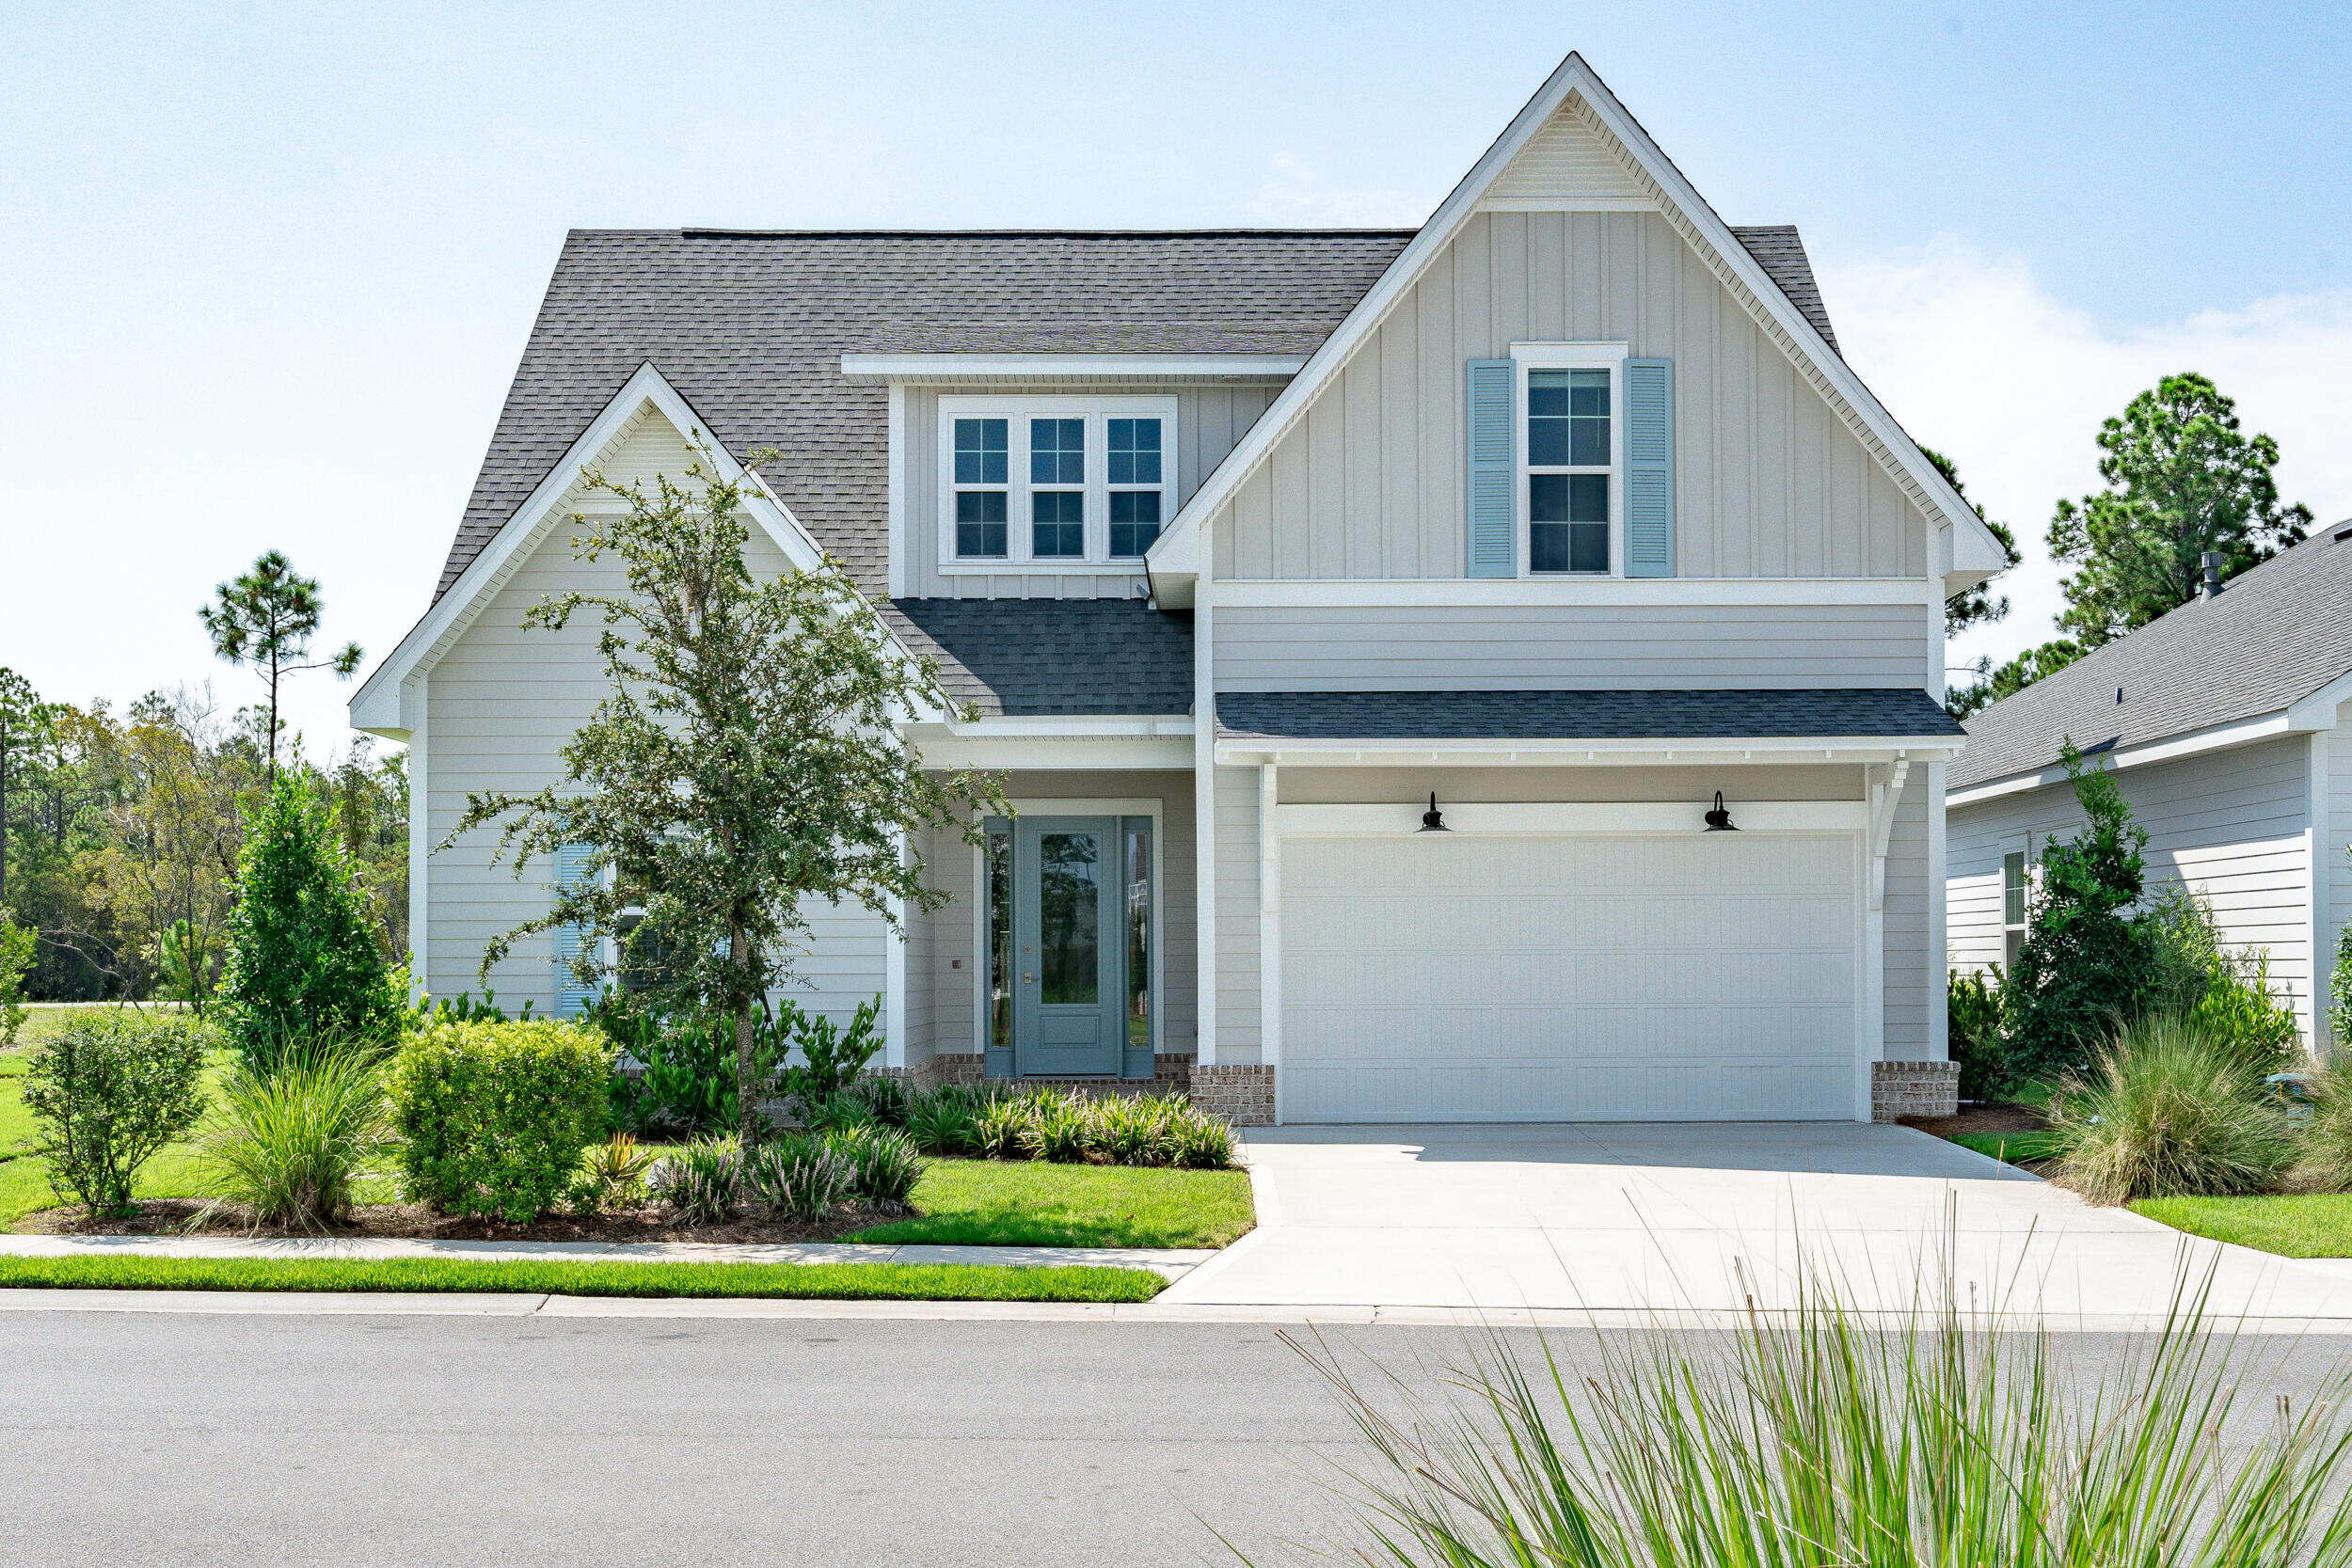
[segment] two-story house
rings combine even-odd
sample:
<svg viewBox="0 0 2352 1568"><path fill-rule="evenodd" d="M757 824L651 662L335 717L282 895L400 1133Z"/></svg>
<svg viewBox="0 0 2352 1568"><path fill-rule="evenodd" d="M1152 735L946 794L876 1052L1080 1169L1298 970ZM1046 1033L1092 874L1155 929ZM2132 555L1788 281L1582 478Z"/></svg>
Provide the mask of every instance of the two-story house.
<svg viewBox="0 0 2352 1568"><path fill-rule="evenodd" d="M701 432L732 462L768 447L755 569L787 572L830 552L855 572L886 626L985 717L909 726L927 759L1002 769L1015 809L976 850L947 832L909 847L954 903L897 937L863 911L828 911L802 967L820 1008L883 996L887 1069L924 1081L982 1076L1166 1080L1246 1120L1850 1118L1945 1105L1943 773L1963 738L1943 711L1942 602L2001 565L1995 543L1843 360L1794 230L1727 228L1581 59L1571 55L1417 231L578 232L567 240L428 613L353 700L354 723L412 747L412 918L420 979L436 993L471 988L485 939L545 904L550 867L492 868L488 834L432 853L475 788L539 786L601 691L593 629L523 630L531 605L595 575L569 548L583 471L677 474ZM575 1007L546 942L491 975L501 1001Z"/></svg>

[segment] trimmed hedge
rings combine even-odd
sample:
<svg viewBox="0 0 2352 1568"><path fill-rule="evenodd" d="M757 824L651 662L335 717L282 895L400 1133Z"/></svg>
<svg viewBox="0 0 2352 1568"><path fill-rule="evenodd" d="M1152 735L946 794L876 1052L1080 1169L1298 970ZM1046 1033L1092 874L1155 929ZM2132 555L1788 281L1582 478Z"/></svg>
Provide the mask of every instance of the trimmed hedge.
<svg viewBox="0 0 2352 1568"><path fill-rule="evenodd" d="M605 1137L613 1049L592 1026L548 1021L453 1021L431 1023L401 1046L389 1078L396 1128L404 1140L400 1157L409 1195L451 1212L496 1216L509 1223L527 1223L557 1205L579 1178L583 1152Z"/></svg>

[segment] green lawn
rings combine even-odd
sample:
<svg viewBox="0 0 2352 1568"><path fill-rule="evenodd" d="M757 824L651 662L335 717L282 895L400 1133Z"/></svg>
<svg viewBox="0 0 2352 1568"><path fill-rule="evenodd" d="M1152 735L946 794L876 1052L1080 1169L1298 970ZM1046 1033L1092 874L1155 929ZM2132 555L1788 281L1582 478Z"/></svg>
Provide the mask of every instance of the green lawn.
<svg viewBox="0 0 2352 1568"><path fill-rule="evenodd" d="M2134 1212L2191 1234L2295 1258L2352 1258L2352 1195L2317 1195L2217 1197L2185 1196L2139 1200L2130 1205Z"/></svg>
<svg viewBox="0 0 2352 1568"><path fill-rule="evenodd" d="M846 1239L860 1242L951 1244L1168 1247L1222 1247L1247 1232L1256 1223L1248 1179L1245 1172L944 1159L931 1161L913 1198L924 1215L869 1228Z"/></svg>
<svg viewBox="0 0 2352 1568"><path fill-rule="evenodd" d="M993 1267L957 1265L836 1264L808 1265L547 1260L483 1262L443 1259L354 1260L105 1257L41 1258L0 1257L0 1288L156 1290L546 1293L581 1296L976 1301L1147 1302L1166 1287L1161 1275L1146 1270L1088 1267Z"/></svg>
<svg viewBox="0 0 2352 1568"><path fill-rule="evenodd" d="M2022 1164L2048 1159L2053 1156L2053 1135L2046 1132L2016 1132L2000 1133L1957 1133L1949 1135L1949 1141L2006 1163Z"/></svg>

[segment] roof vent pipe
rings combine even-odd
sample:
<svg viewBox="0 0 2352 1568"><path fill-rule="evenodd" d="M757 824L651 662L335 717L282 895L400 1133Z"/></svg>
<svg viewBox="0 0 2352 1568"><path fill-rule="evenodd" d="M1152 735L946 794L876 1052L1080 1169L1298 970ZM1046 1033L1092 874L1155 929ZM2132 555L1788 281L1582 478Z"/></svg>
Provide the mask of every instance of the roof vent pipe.
<svg viewBox="0 0 2352 1568"><path fill-rule="evenodd" d="M2201 557L2203 578L2201 586L2201 596L2207 599L2217 598L2223 591L2222 571L2224 557L2220 551L2204 551Z"/></svg>

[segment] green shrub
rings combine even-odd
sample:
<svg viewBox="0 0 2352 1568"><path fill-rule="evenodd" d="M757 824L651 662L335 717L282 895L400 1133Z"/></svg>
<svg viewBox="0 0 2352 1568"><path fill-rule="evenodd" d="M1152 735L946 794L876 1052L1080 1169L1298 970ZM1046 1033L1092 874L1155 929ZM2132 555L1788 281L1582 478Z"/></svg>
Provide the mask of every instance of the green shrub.
<svg viewBox="0 0 2352 1568"><path fill-rule="evenodd" d="M1949 1055L1960 1067L1958 1093L1962 1098L1981 1102L1999 1099L2014 1087L2018 1077L2003 1029L2000 976L1997 968L1979 971L1950 971L1947 988L1947 1037Z"/></svg>
<svg viewBox="0 0 2352 1568"><path fill-rule="evenodd" d="M781 1095L803 1107L833 1097L852 1084L883 1044L877 1028L882 1003L879 995L859 1006L847 1026L836 1025L830 1018L800 1008L787 1000L782 1004L779 1022L802 1059L782 1068L775 1080Z"/></svg>
<svg viewBox="0 0 2352 1568"><path fill-rule="evenodd" d="M604 1144L594 1146L584 1157L580 1177L568 1201L575 1212L593 1213L613 1209L633 1207L645 1199L647 1187L646 1177L654 1163L654 1155L640 1148L635 1136L626 1132L614 1132Z"/></svg>
<svg viewBox="0 0 2352 1568"><path fill-rule="evenodd" d="M2146 1011L2184 1011L2193 1008L2228 967L2223 954L2221 929L2209 903L2192 887L2172 882L2150 898L2136 921L2148 943L2151 970L2139 1005Z"/></svg>
<svg viewBox="0 0 2352 1568"><path fill-rule="evenodd" d="M23 976L33 967L37 953L37 930L14 924L10 910L0 905L0 1046L13 1046L29 1013L22 1000ZM5 846L5 832L0 831L0 847Z"/></svg>
<svg viewBox="0 0 2352 1568"><path fill-rule="evenodd" d="M651 1174L648 1185L688 1225L722 1224L744 1199L746 1181L745 1162L738 1137L729 1135L693 1140L675 1155L658 1163Z"/></svg>
<svg viewBox="0 0 2352 1568"><path fill-rule="evenodd" d="M2336 959L2331 977L2332 999L2329 1013L2334 1047L2339 1053L2352 1052L2352 919L2348 919L2339 935Z"/></svg>
<svg viewBox="0 0 2352 1568"><path fill-rule="evenodd" d="M864 1097L849 1091L841 1091L812 1101L803 1101L803 1121L807 1131L818 1133L834 1133L879 1125L872 1104Z"/></svg>
<svg viewBox="0 0 2352 1568"><path fill-rule="evenodd" d="M834 1141L806 1132L786 1132L761 1143L745 1160L745 1183L748 1198L771 1218L787 1218L807 1224L822 1217L853 1192L856 1174L852 1161Z"/></svg>
<svg viewBox="0 0 2352 1568"><path fill-rule="evenodd" d="M1234 1142L1231 1123L1186 1105L1171 1126L1169 1163L1182 1167L1199 1169L1229 1169L1234 1164Z"/></svg>
<svg viewBox="0 0 2352 1568"><path fill-rule="evenodd" d="M893 1213L906 1210L924 1168L914 1142L902 1131L870 1124L834 1136L826 1141L848 1166L852 1193L865 1201Z"/></svg>
<svg viewBox="0 0 2352 1568"><path fill-rule="evenodd" d="M883 1127L900 1129L907 1127L914 1101L901 1078L875 1074L859 1077L841 1091L841 1095L856 1098L867 1106L871 1122Z"/></svg>
<svg viewBox="0 0 2352 1568"><path fill-rule="evenodd" d="M2229 1195L2263 1191L2274 1182L2294 1157L2294 1146L2282 1112L2266 1101L2230 1045L2214 1038L2189 1016L2175 1012L2152 1015L2127 1026L2103 1053L2089 1079L2070 1077L2050 1100L2049 1123L2059 1180L2097 1204L2119 1204L2145 1197Z"/></svg>
<svg viewBox="0 0 2352 1568"><path fill-rule="evenodd" d="M1173 1125L1184 1107L1179 1101L1157 1096L1106 1097L1094 1104L1094 1146L1114 1164L1135 1165L1156 1165L1168 1164L1172 1149Z"/></svg>
<svg viewBox="0 0 2352 1568"><path fill-rule="evenodd" d="M2236 1061L2247 1074L2257 1080L2287 1069L2295 1059L2299 1028L2295 1014L2273 995L2268 984L2269 957L2266 951L2234 959L2224 958L2203 993L2190 1010L2198 1025Z"/></svg>
<svg viewBox="0 0 2352 1568"><path fill-rule="evenodd" d="M1094 1147L1095 1120L1089 1107L1070 1095L1042 1091L1032 1104L1021 1139L1021 1149L1031 1158L1056 1163L1083 1163Z"/></svg>
<svg viewBox="0 0 2352 1568"><path fill-rule="evenodd" d="M201 1079L210 1034L203 1024L178 1014L107 1010L78 1013L49 1039L24 1075L23 1101L35 1122L34 1153L47 1158L51 1183L60 1199L76 1198L93 1214L119 1214L132 1209L133 1180L144 1161L196 1124L206 1107Z"/></svg>
<svg viewBox="0 0 2352 1568"><path fill-rule="evenodd" d="M397 1129L405 1141L400 1158L411 1195L453 1212L495 1215L511 1223L527 1223L555 1206L576 1180L584 1149L605 1136L612 1050L602 1035L585 1024L540 1022L435 1023L411 1036L395 1056L389 1079Z"/></svg>
<svg viewBox="0 0 2352 1568"><path fill-rule="evenodd" d="M373 1053L318 1050L264 1072L244 1068L231 1076L199 1148L215 1197L246 1207L256 1225L320 1229L349 1209L356 1181L387 1147L386 1111L379 1062Z"/></svg>
<svg viewBox="0 0 2352 1568"><path fill-rule="evenodd" d="M992 1100L978 1106L973 1117L977 1152L987 1157L1005 1159L1027 1158L1025 1139L1033 1109L1032 1102L1024 1099L1004 1098Z"/></svg>
<svg viewBox="0 0 2352 1568"><path fill-rule="evenodd" d="M910 1104L905 1130L921 1154L953 1156L976 1153L979 1148L979 1133L976 1119L977 1102L973 1098L948 1087L915 1097Z"/></svg>
<svg viewBox="0 0 2352 1568"><path fill-rule="evenodd" d="M379 946L366 888L333 820L299 770L280 774L258 820L250 828L239 861L238 899L229 920L228 958L218 990L224 1024L236 1047L255 1058L289 1038L389 1037L405 1010Z"/></svg>
<svg viewBox="0 0 2352 1568"><path fill-rule="evenodd" d="M2020 1069L2038 1074L2080 1069L2106 1037L2138 1014L2154 978L2148 934L2127 912L2143 895L2145 831L2137 826L2110 772L2087 762L2069 740L2061 752L2089 825L2073 839L2053 839L2045 848L2031 902L2027 935L2003 988L2005 1033Z"/></svg>

